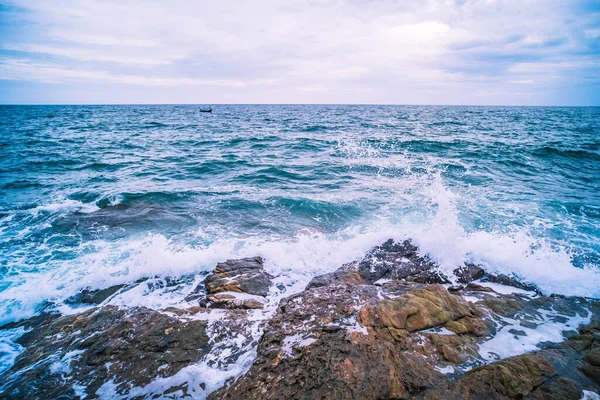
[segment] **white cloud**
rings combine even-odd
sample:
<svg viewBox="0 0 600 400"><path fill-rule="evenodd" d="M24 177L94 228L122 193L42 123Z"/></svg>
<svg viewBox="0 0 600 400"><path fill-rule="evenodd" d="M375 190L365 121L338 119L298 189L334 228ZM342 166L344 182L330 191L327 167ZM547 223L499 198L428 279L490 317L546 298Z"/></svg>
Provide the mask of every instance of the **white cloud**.
<svg viewBox="0 0 600 400"><path fill-rule="evenodd" d="M95 49L77 48L70 46L65 46L51 45L25 44L17 46L8 44L1 47L6 50L45 54L57 57L64 57L82 61L98 61L112 63L144 65L152 65L171 64L173 61L184 58L184 54L173 54L167 55L163 54L159 57L141 54L133 55L125 48L121 44L109 50L105 49Z"/></svg>
<svg viewBox="0 0 600 400"><path fill-rule="evenodd" d="M169 78L137 75L113 74L105 71L66 69L59 66L45 63L32 63L27 60L0 60L0 79L7 80L33 80L48 83L61 83L71 81L88 81L117 83L129 85L156 86L179 86L183 85L212 86L244 87L248 85L266 85L273 84L274 80L258 80L248 81L221 79L203 79L180 77L182 78Z"/></svg>
<svg viewBox="0 0 600 400"><path fill-rule="evenodd" d="M283 102L310 101L309 95L314 94L314 99L338 102L363 102L365 93L372 93L374 102L453 102L481 96L483 86L490 93L499 91L505 83L526 83L568 80L581 69L599 68L589 65L596 56L581 40L598 36L592 15L578 14L570 4L559 0L498 1L468 0L458 2L447 0L383 0L289 1L261 0L250 2L193 2L182 0L163 2L79 1L42 2L31 0L15 0L15 5L27 9L12 28L22 34L0 39L0 48L5 49L0 72L8 79L84 85L100 82L168 87L187 85L207 85L246 88L245 95L263 98L274 89Z"/></svg>
<svg viewBox="0 0 600 400"><path fill-rule="evenodd" d="M528 79L530 80L513 80L509 81L510 83L521 84L531 84L535 81Z"/></svg>

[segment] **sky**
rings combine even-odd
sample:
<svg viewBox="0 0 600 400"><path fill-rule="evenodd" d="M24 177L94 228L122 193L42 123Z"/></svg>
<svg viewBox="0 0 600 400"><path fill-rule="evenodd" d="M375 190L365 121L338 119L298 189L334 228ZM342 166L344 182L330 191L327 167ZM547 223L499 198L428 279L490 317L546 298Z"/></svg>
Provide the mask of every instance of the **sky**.
<svg viewBox="0 0 600 400"><path fill-rule="evenodd" d="M600 105L600 0L256 0L252 1L208 0L130 1L126 0L80 1L0 0L0 104L35 104L182 103L205 104L236 103L453 104L494 105Z"/></svg>

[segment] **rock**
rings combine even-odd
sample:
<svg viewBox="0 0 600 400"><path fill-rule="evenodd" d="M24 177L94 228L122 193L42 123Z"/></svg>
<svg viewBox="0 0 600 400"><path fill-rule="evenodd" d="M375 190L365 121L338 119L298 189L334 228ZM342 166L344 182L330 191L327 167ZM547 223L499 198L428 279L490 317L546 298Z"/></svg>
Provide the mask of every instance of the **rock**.
<svg viewBox="0 0 600 400"><path fill-rule="evenodd" d="M494 283L498 283L503 285L510 286L534 292L541 295L541 291L534 285L524 283L519 281L517 277L512 277L507 275L501 274L498 275L490 274L485 276L484 281L488 281Z"/></svg>
<svg viewBox="0 0 600 400"><path fill-rule="evenodd" d="M435 368L435 359L440 358L450 362L466 362L477 355L476 346L469 336L427 334L431 341L423 342L423 338L410 332L441 325L450 320L481 315L473 304L447 292L440 284L421 288L415 283L391 287L401 292L388 292L389 287L383 288L383 294L401 294L394 298L377 300L381 289L373 285L358 285L334 278L328 286L312 287L299 294L283 300L260 341L257 358L249 372L230 386L212 394L211 399L337 398L344 399L409 398L438 383L442 376Z"/></svg>
<svg viewBox="0 0 600 400"><path fill-rule="evenodd" d="M519 302L511 298L506 299L502 298L495 298L491 299L487 299L480 302L483 305L490 309L494 312L502 316L514 316L515 314L523 309Z"/></svg>
<svg viewBox="0 0 600 400"><path fill-rule="evenodd" d="M407 240L402 243L397 243L390 239L388 241L370 251L359 263L358 268L358 272L363 279L371 283L383 278L388 279L401 280L403 279L420 283L447 283L449 281L437 271L436 265L428 259L419 255L418 250L411 242Z"/></svg>
<svg viewBox="0 0 600 400"><path fill-rule="evenodd" d="M188 295L188 301L199 300L197 305L186 308L170 307L159 312L142 307L119 308L107 304L74 316L44 314L0 329L26 328L26 332L17 341L25 348L13 367L2 376L2 395L11 398L78 398L74 388L95 399L101 386L110 381L116 396L140 399L199 397L216 387L214 370L220 369L225 386L208 395L210 399L463 399L582 399L583 391L599 390L600 303L594 300L559 296L531 296L522 293L502 294L471 281L481 278L482 268L468 264L454 272L464 285L447 290L438 282L448 282L429 259L421 256L410 242L397 243L389 241L369 252L364 259L342 266L336 271L314 278L305 290L282 299L275 311L266 297L273 278L264 271L262 259L256 257L219 263L212 273ZM541 324L552 321L565 322L564 342L539 342L545 328L532 333ZM491 341L499 333L499 345L512 341L511 346L537 346L535 351L491 362L491 358L504 356ZM175 285L176 291L188 290L202 277L186 276L184 281L157 279L147 281L149 288ZM249 367L240 377L227 379L241 364ZM148 383L170 376L171 388ZM583 317L591 321L588 325L576 327ZM205 381L201 375L205 370L212 371ZM147 392L146 387L161 387Z"/></svg>
<svg viewBox="0 0 600 400"><path fill-rule="evenodd" d="M461 364L478 357L477 346L472 338L468 336L447 335L433 334L428 334L429 339L441 355L444 360L456 364Z"/></svg>
<svg viewBox="0 0 600 400"><path fill-rule="evenodd" d="M89 310L81 314L37 320L35 328L23 334L16 342L26 349L17 358L13 367L4 374L4 394L16 398L45 398L74 397L73 384L83 388L90 397L105 383L112 380L116 386L117 393L124 396L134 386L146 385L158 377L171 376L187 365L198 361L210 348L205 321L190 321L184 322L156 311L141 307L122 309L112 306Z"/></svg>
<svg viewBox="0 0 600 400"><path fill-rule="evenodd" d="M585 353L583 359L590 364L594 366L600 367L600 347L597 347Z"/></svg>
<svg viewBox="0 0 600 400"><path fill-rule="evenodd" d="M582 363L583 354L591 350L596 342L597 325L581 328L578 335L562 343L550 343L542 350L490 363L480 357L479 347L502 329L518 334L526 332L506 326L520 323L530 330L538 325L529 321L543 321L542 314L583 316L596 305L579 299L537 297L533 298L520 294L500 294L475 283L452 294L439 284L426 285L427 280L436 275L433 265L419 255L409 241L400 244L389 241L371 251L361 262L349 264L332 273L314 278L305 291L283 299L260 340L255 361L247 372L229 385L211 394L209 399L277 399L281 398L376 399L382 398L459 399L571 398L582 393L581 388L593 389L587 376L596 372L586 365L580 370L571 366ZM466 301L460 294L478 297L476 304ZM478 363L482 366L464 372Z"/></svg>
<svg viewBox="0 0 600 400"><path fill-rule="evenodd" d="M470 385L470 391L489 390L484 386L483 388L479 386L479 382L487 380L494 387L494 391L502 394L506 394L512 398L529 393L535 388L539 386L547 379L556 375L556 371L552 365L545 359L533 353L509 358L493 364L476 369L470 373L467 373L462 381Z"/></svg>
<svg viewBox="0 0 600 400"><path fill-rule="evenodd" d="M464 289L465 287L462 285L453 285L449 287L446 289L450 292L454 292L452 293L458 292Z"/></svg>
<svg viewBox="0 0 600 400"><path fill-rule="evenodd" d="M491 288L486 286L480 285L472 282L468 284L465 289L467 290L474 291L482 292L495 293L495 291Z"/></svg>
<svg viewBox="0 0 600 400"><path fill-rule="evenodd" d="M229 292L221 292L213 295L209 295L207 298L213 308L228 308L232 309L236 308L247 309L264 309L265 299L259 296L246 295L245 293Z"/></svg>
<svg viewBox="0 0 600 400"><path fill-rule="evenodd" d="M365 283L365 279L361 275L358 270L356 262L351 264L345 265L339 269L333 272L317 276L312 279L307 286L306 290L313 288L327 286L335 283L348 284L361 284Z"/></svg>
<svg viewBox="0 0 600 400"><path fill-rule="evenodd" d="M211 394L208 399L310 399L314 398L347 399L407 398L416 393L434 384L439 373L430 367L417 356L395 350L395 345L387 340L380 341L372 335L356 335L353 339L348 337L345 330L322 334L317 341L299 349L291 357L259 358L248 373L228 388Z"/></svg>
<svg viewBox="0 0 600 400"><path fill-rule="evenodd" d="M509 329L508 332L516 336L527 336L527 333L522 330L513 329Z"/></svg>
<svg viewBox="0 0 600 400"><path fill-rule="evenodd" d="M454 275L458 278L458 282L463 283L467 283L483 278L486 272L480 267L474 264L470 263L465 263L463 266L458 268L453 271Z"/></svg>
<svg viewBox="0 0 600 400"><path fill-rule="evenodd" d="M534 390L531 394L526 397L529 400L580 400L582 397L582 391L577 388L573 381L565 378L559 378L549 383L546 383Z"/></svg>
<svg viewBox="0 0 600 400"><path fill-rule="evenodd" d="M548 379L556 375L556 370L546 359L533 353L509 358L492 364L476 368L466 373L456 382L450 384L445 388L440 388L427 391L424 395L423 399L456 399L460 398L469 399L512 399L525 396L542 384Z"/></svg>
<svg viewBox="0 0 600 400"><path fill-rule="evenodd" d="M600 385L600 367L596 366L591 366L587 365L589 366L582 366L578 368L589 378L589 379L593 381L598 385Z"/></svg>
<svg viewBox="0 0 600 400"><path fill-rule="evenodd" d="M258 257L230 260L218 264L211 274L206 277L203 283L198 285L186 296L185 301L191 301L198 300L201 305L205 307L221 308L263 309L273 276L264 271L262 258Z"/></svg>
<svg viewBox="0 0 600 400"><path fill-rule="evenodd" d="M273 277L264 271L262 258L257 257L232 260L217 264L217 266L211 274L207 276L204 282L207 294L210 295L222 292L237 292L266 297Z"/></svg>
<svg viewBox="0 0 600 400"><path fill-rule="evenodd" d="M488 321L481 318L468 317L464 317L457 320L448 321L445 325L447 329L457 334L462 335L467 334L471 334L475 336L482 337L487 335L491 333L493 325L492 321Z"/></svg>
<svg viewBox="0 0 600 400"><path fill-rule="evenodd" d="M422 290L416 290L393 299L379 301L376 305L364 307L359 314L359 320L363 326L369 326L378 328L387 327L412 331L422 330L445 324L450 321L454 321L460 318L480 315L480 311L471 303L466 302L460 297L452 295L442 286L437 283Z"/></svg>
<svg viewBox="0 0 600 400"><path fill-rule="evenodd" d="M115 285L108 288L95 290L88 289L84 289L78 294L69 298L66 302L71 304L75 303L94 304L98 305L100 304L123 288L125 285L121 284L119 285Z"/></svg>
<svg viewBox="0 0 600 400"><path fill-rule="evenodd" d="M538 325L536 323L526 320L522 319L521 321L520 319L520 325L526 328L532 329L536 329Z"/></svg>

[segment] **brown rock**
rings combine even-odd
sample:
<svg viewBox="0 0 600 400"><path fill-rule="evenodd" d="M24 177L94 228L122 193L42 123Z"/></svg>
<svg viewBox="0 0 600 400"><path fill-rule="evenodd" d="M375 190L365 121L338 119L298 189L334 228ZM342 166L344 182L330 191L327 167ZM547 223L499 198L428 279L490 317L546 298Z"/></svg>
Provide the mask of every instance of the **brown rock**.
<svg viewBox="0 0 600 400"><path fill-rule="evenodd" d="M491 322L478 317L464 317L457 320L452 320L447 322L445 326L449 330L461 335L470 334L481 337L490 334L493 326Z"/></svg>
<svg viewBox="0 0 600 400"><path fill-rule="evenodd" d="M272 276L265 272L263 268L263 260L259 257L253 257L244 259L230 260L218 264L213 273L207 276L204 282L206 289L208 295L215 294L221 292L237 292L266 297L271 283Z"/></svg>
<svg viewBox="0 0 600 400"><path fill-rule="evenodd" d="M333 272L314 277L307 286L306 290L313 288L328 286L332 284L361 284L365 283L365 279L360 274L357 268L357 263L353 263L344 266Z"/></svg>
<svg viewBox="0 0 600 400"><path fill-rule="evenodd" d="M512 316L523 309L520 303L513 299L493 298L495 299L485 299L478 303L484 305L491 310L496 313L503 316Z"/></svg>
<svg viewBox="0 0 600 400"><path fill-rule="evenodd" d="M598 385L600 385L600 367L596 366L585 365L578 368L589 378L589 379L593 381Z"/></svg>
<svg viewBox="0 0 600 400"><path fill-rule="evenodd" d="M362 325L374 327L391 327L397 329L404 329L408 331L415 331L429 328L445 324L449 321L468 316L469 317L479 315L477 308L460 297L450 294L443 286L435 284L421 290L416 290L393 299L379 301L373 306L368 306L362 309L359 314L359 319Z"/></svg>
<svg viewBox="0 0 600 400"><path fill-rule="evenodd" d="M264 271L262 257L251 257L242 259L230 260L218 264L211 274L206 277L203 283L196 286L184 300L188 301L199 300L199 304L204 307L221 308L261 309L265 306L263 299L267 296L273 277ZM245 296L239 296L235 293L245 294ZM206 298L202 297L206 292Z"/></svg>
<svg viewBox="0 0 600 400"><path fill-rule="evenodd" d="M428 365L420 355L398 351L394 342L379 339L370 335L353 335L349 338L344 330L322 335L315 343L301 348L291 357L282 357L278 354L273 358L259 357L246 375L239 379L231 386L211 394L208 399L360 399L409 398L435 383L440 374Z"/></svg>
<svg viewBox="0 0 600 400"><path fill-rule="evenodd" d="M462 364L468 361L468 360L477 358L478 354L477 350L478 348L471 337L465 336L450 335L432 334L428 334L429 339L436 348L444 360L456 364Z"/></svg>
<svg viewBox="0 0 600 400"><path fill-rule="evenodd" d="M560 378L545 385L543 385L536 389L529 395L525 397L528 400L578 400L582 399L582 391L577 388L573 381L565 378Z"/></svg>
<svg viewBox="0 0 600 400"><path fill-rule="evenodd" d="M427 391L422 398L426 399L513 399L525 396L544 383L546 379L553 377L556 373L554 367L543 357L532 353L509 358L495 363L476 368L468 372L455 383L450 383L448 387L435 389Z"/></svg>
<svg viewBox="0 0 600 400"><path fill-rule="evenodd" d="M207 298L213 308L227 308L232 309L236 308L245 309L260 309L264 308L264 302L259 299L263 299L257 295L253 298L246 298L237 296L237 293L233 292L221 292L213 295L209 295Z"/></svg>
<svg viewBox="0 0 600 400"><path fill-rule="evenodd" d="M13 367L4 374L3 393L10 398L74 398L73 383L84 387L91 397L101 385L111 380L117 385L119 394L126 394L131 387L146 385L158 377L171 376L187 365L199 360L210 348L205 321L183 321L143 307L138 307L125 310L112 306L90 310L81 314L37 320L35 328L16 340L26 349L18 357ZM68 375L53 367L54 362L62 359L70 371Z"/></svg>
<svg viewBox="0 0 600 400"><path fill-rule="evenodd" d="M585 353L583 359L590 364L594 366L600 367L600 347L597 347Z"/></svg>

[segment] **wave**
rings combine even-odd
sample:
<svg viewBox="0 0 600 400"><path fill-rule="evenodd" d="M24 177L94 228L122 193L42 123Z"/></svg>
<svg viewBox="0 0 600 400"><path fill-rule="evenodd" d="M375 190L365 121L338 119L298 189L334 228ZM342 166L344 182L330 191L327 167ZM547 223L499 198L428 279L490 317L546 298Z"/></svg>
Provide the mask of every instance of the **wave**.
<svg viewBox="0 0 600 400"><path fill-rule="evenodd" d="M51 213L67 211L74 212L87 213L91 213L96 211L100 208L93 204L87 204L77 200L68 199L64 199L64 200L53 203L42 205L37 206L29 210L32 214L45 213Z"/></svg>
<svg viewBox="0 0 600 400"><path fill-rule="evenodd" d="M144 278L159 276L180 277L209 272L219 262L227 259L259 255L266 259L266 267L287 289L287 295L302 290L315 275L332 271L344 264L360 259L369 249L390 238L397 240L411 239L418 245L421 253L430 257L439 264L442 271L448 274L455 268L465 262L475 262L491 272L514 275L526 283L534 284L545 294L552 293L600 298L600 272L596 266L590 264L577 268L567 247L538 238L523 230L505 234L480 231L469 232L460 224L455 202L458 196L443 186L439 177L425 190L436 211L427 222L376 220L364 225L356 225L329 233L310 227L299 229L293 237L269 236L214 236L209 227L205 230L199 229L194 233L197 244L186 244L159 234L149 234L138 239L126 239L115 241L96 240L88 243L95 251L85 252L75 259L63 261L46 272L21 272L0 295L0 323L7 322L35 315L44 304L53 303L63 312L73 312L63 301L85 287L99 288L128 283ZM130 292L126 300L128 305L144 305L157 308L178 304L186 293L142 289ZM67 202L48 208L82 206L76 202Z"/></svg>
<svg viewBox="0 0 600 400"><path fill-rule="evenodd" d="M302 132L315 132L326 131L330 129L329 127L322 125L311 125L309 126L303 127L299 130Z"/></svg>
<svg viewBox="0 0 600 400"><path fill-rule="evenodd" d="M600 156L597 152L586 150L582 150L560 149L555 147L545 146L536 149L532 151L532 154L541 157L558 157L574 159L582 159L596 161L600 161Z"/></svg>
<svg viewBox="0 0 600 400"><path fill-rule="evenodd" d="M273 167L262 168L256 171L239 175L233 180L239 182L248 182L257 184L266 183L277 183L283 181L292 181L303 182L318 179L318 177L314 175L306 175L288 171L284 169L272 166Z"/></svg>
<svg viewBox="0 0 600 400"><path fill-rule="evenodd" d="M95 201L96 206L103 209L105 208L118 206L122 209L135 203L164 205L183 199L187 198L196 193L192 190L185 190L183 191L168 191L130 192L126 192L105 196Z"/></svg>
<svg viewBox="0 0 600 400"><path fill-rule="evenodd" d="M154 121L150 121L136 127L143 129L148 129L165 127L169 127L171 125L163 123Z"/></svg>
<svg viewBox="0 0 600 400"><path fill-rule="evenodd" d="M446 126L468 126L469 124L463 122L457 121L450 120L446 121L437 121L429 124L429 126L433 127Z"/></svg>

